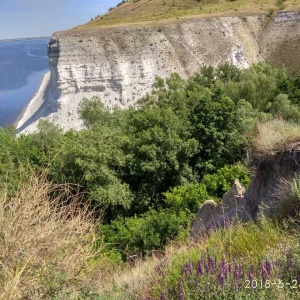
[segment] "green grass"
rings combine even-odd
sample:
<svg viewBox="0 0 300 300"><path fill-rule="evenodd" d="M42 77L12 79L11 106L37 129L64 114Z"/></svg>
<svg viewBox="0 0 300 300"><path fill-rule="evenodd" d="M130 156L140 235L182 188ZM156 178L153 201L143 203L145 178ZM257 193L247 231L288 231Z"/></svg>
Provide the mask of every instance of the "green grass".
<svg viewBox="0 0 300 300"><path fill-rule="evenodd" d="M191 0L144 0L132 1L124 4L101 16L96 17L95 19L82 26L76 27L79 29L87 29L102 26L120 25L124 24L146 22L152 22L189 17L208 17L224 15L264 14L279 10L300 10L300 3L296 0L257 0L253 2L246 0L237 0L233 1L227 0L203 0L199 1Z"/></svg>
<svg viewBox="0 0 300 300"><path fill-rule="evenodd" d="M163 258L149 258L137 261L135 266L129 266L110 274L114 287L109 290L113 299L122 298L127 299L172 300L179 299L182 291L185 300L210 299L299 299L299 289L291 291L287 288L265 288L265 283L282 281L289 282L297 279L300 274L300 259L299 226L297 222L291 221L285 225L265 219L247 224L229 224L226 228L213 231L209 236L205 236L197 243L186 242L179 244L174 243L168 246ZM221 263L231 266L232 271L227 273L224 287L220 287L217 277L220 273L220 267ZM247 282L250 272L258 283L263 279L263 289L246 289ZM200 259L203 273L198 277L197 273L197 266ZM268 262L271 266L271 270L267 275L263 270ZM234 270L237 266L245 273L236 276ZM209 266L209 259L214 260L214 266ZM205 293L205 287L209 285L209 293ZM235 294L234 288L240 285ZM209 271L205 271L205 265L208 266Z"/></svg>

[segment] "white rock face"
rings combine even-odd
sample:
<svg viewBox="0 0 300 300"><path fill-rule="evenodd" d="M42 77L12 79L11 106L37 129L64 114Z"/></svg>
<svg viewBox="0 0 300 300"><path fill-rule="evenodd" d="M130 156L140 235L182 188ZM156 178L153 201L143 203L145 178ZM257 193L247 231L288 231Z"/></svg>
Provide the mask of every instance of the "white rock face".
<svg viewBox="0 0 300 300"><path fill-rule="evenodd" d="M298 28L289 34L291 40L300 40L299 14L295 13L281 16L277 15L275 19L268 22L267 16L223 17L207 19L191 19L158 25L136 26L100 29L87 31L68 31L54 34L49 45L49 56L50 78L46 76L39 93L32 101L18 125L19 132L27 133L35 130L38 119L45 118L59 125L65 130L82 128L82 123L79 119L77 111L79 102L85 97L90 98L97 95L111 110L115 107L127 108L135 105L136 101L150 91L156 76L166 77L175 72L186 78L198 70L203 65L217 65L224 62L230 62L241 68L246 68L251 64L263 60L268 56L269 48L275 48L277 43L266 43L269 35L274 36L274 32L269 28L275 28L276 37L292 24Z"/></svg>

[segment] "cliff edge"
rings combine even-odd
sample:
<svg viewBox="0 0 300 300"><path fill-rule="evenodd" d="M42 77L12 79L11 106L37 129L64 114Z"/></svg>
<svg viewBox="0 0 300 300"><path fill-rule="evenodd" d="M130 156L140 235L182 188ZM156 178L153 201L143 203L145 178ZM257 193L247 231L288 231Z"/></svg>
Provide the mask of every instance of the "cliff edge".
<svg viewBox="0 0 300 300"><path fill-rule="evenodd" d="M46 76L39 92L31 102L17 126L20 133L26 133L34 131L40 118L45 118L57 124L65 130L82 128L82 124L78 117L77 108L80 101L85 97L90 98L97 95L110 110L115 107L126 108L134 106L137 100L149 92L156 76L166 77L175 72L186 78L198 70L203 65L217 65L224 62L229 62L241 68L246 68L251 64L262 60L277 66L286 65L291 71L295 71L295 67L300 61L300 12L278 12L275 16L257 15L235 17L193 18L158 24L131 25L109 28L97 28L54 33L48 47L50 74Z"/></svg>

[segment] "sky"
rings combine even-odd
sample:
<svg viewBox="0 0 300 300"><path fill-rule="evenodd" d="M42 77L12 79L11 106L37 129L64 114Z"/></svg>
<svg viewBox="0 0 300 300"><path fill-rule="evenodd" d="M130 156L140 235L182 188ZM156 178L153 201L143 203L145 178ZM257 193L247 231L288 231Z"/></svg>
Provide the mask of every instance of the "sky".
<svg viewBox="0 0 300 300"><path fill-rule="evenodd" d="M109 7L115 6L121 0L0 0L0 39L28 38L29 37L46 37L51 36L53 32L69 29L87 22L92 18L100 14L107 12Z"/></svg>

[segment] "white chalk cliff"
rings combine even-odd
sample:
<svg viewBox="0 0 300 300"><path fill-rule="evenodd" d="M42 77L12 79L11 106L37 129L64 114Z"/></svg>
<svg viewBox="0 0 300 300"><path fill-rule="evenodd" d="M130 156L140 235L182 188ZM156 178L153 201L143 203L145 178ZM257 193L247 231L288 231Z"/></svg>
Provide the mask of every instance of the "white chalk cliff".
<svg viewBox="0 0 300 300"><path fill-rule="evenodd" d="M79 102L85 97L90 98L94 96L100 97L107 107L112 108L116 107L126 108L134 105L137 100L151 90L155 76L166 77L175 71L185 78L197 71L204 64L215 66L223 62L230 62L242 68L259 61L267 61L278 66L285 64L292 67L296 62L300 63L300 13L294 12L280 12L271 18L261 15L238 17L221 17L206 19L189 19L166 23L145 25L124 26L91 30L74 30L56 33L52 37L48 47L50 73L46 75L38 93L28 106L18 125L19 132L27 133L35 130L39 118L45 118L59 125L65 130L82 128L82 123L79 119L77 111Z"/></svg>

